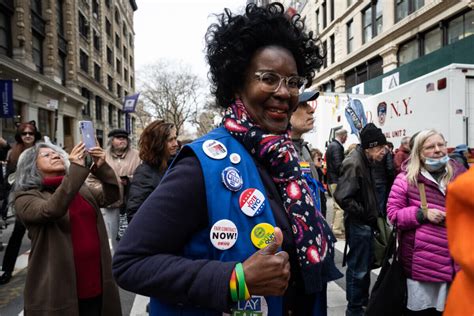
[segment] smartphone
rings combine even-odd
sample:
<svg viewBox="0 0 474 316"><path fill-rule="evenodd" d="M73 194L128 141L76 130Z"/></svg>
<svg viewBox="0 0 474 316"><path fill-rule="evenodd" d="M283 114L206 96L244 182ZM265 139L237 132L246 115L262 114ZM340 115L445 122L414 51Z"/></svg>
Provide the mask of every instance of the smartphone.
<svg viewBox="0 0 474 316"><path fill-rule="evenodd" d="M96 147L96 143L94 130L93 123L90 121L79 121L79 124L80 132L82 136L82 140L85 145L86 150L90 150L91 148Z"/></svg>

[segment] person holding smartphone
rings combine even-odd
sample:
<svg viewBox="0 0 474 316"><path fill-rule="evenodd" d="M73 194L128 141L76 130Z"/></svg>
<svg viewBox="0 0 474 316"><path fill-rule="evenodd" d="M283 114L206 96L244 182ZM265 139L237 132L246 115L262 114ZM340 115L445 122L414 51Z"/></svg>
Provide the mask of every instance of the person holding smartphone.
<svg viewBox="0 0 474 316"><path fill-rule="evenodd" d="M97 146L86 151L82 142L74 147L69 156L59 147L50 143L39 143L23 152L19 158L13 191L14 195L13 201L17 216L28 230L32 245L30 253L24 293L24 315L51 316L74 315L83 316L95 316L122 315L118 289L112 277L111 264L111 255L105 226L99 210L100 206L112 204L119 196L119 185L113 170L105 161L105 151ZM91 172L102 184L100 189L89 187L83 183ZM85 156L89 154L94 162L90 168L85 166Z"/></svg>

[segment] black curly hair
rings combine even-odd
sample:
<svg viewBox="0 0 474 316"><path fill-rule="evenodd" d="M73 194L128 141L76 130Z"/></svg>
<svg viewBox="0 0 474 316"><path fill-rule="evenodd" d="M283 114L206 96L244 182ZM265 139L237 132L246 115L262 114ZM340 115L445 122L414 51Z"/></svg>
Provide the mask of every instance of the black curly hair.
<svg viewBox="0 0 474 316"><path fill-rule="evenodd" d="M283 4L275 2L265 7L260 7L253 3L246 5L245 15L233 15L229 9L225 9L223 14L216 15L219 21L209 26L206 35L207 60L210 67L208 76L211 83L211 92L215 95L217 104L222 107L226 107L234 100L236 91L243 87L245 79L245 73L255 52L261 47L276 46L285 48L291 52L296 62L298 74L308 80L307 86L310 86L315 72L322 64L324 53L316 43L312 32L306 33L304 29L304 22L299 14L290 17L285 14Z"/></svg>

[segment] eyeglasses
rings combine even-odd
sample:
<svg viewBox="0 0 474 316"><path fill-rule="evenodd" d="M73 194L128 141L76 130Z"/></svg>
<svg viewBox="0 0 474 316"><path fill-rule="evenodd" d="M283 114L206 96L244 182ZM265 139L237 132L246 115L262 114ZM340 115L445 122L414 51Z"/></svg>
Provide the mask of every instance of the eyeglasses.
<svg viewBox="0 0 474 316"><path fill-rule="evenodd" d="M24 136L31 135L29 136L34 136L34 132L22 132L21 135Z"/></svg>
<svg viewBox="0 0 474 316"><path fill-rule="evenodd" d="M258 79L260 83L260 88L265 92L273 93L279 90L283 81L285 81L286 86L291 96L299 96L303 92L305 84L308 82L304 77L296 76L285 77L277 73L271 72L255 72L255 75Z"/></svg>
<svg viewBox="0 0 474 316"><path fill-rule="evenodd" d="M438 146L439 150L443 150L446 149L446 143L439 143L437 144L433 144L429 146L423 147L422 149L426 151L434 151Z"/></svg>
<svg viewBox="0 0 474 316"><path fill-rule="evenodd" d="M55 156L59 156L60 155L56 152L54 151L50 151L48 152L40 152L39 155L40 156L44 158L51 158Z"/></svg>

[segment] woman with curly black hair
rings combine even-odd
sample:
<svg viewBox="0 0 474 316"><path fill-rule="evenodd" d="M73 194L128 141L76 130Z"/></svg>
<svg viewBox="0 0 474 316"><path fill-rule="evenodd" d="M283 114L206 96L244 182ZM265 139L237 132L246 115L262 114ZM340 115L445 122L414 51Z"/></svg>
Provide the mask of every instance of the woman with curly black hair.
<svg viewBox="0 0 474 316"><path fill-rule="evenodd" d="M255 313L265 315L326 315L326 282L342 276L334 264L334 237L327 224L316 208L307 184L302 176L296 152L290 137L290 117L297 106L299 94L309 85L314 72L321 64L321 54L312 36L304 31L304 24L299 15L288 17L281 3L273 3L265 7L248 4L244 14L234 15L227 9L218 18L218 22L210 26L206 35L209 75L218 105L226 109L222 126L183 148L157 188L142 205L130 225L115 254L113 266L115 277L123 288L151 297L150 315L217 315L223 312L236 314Z"/></svg>

